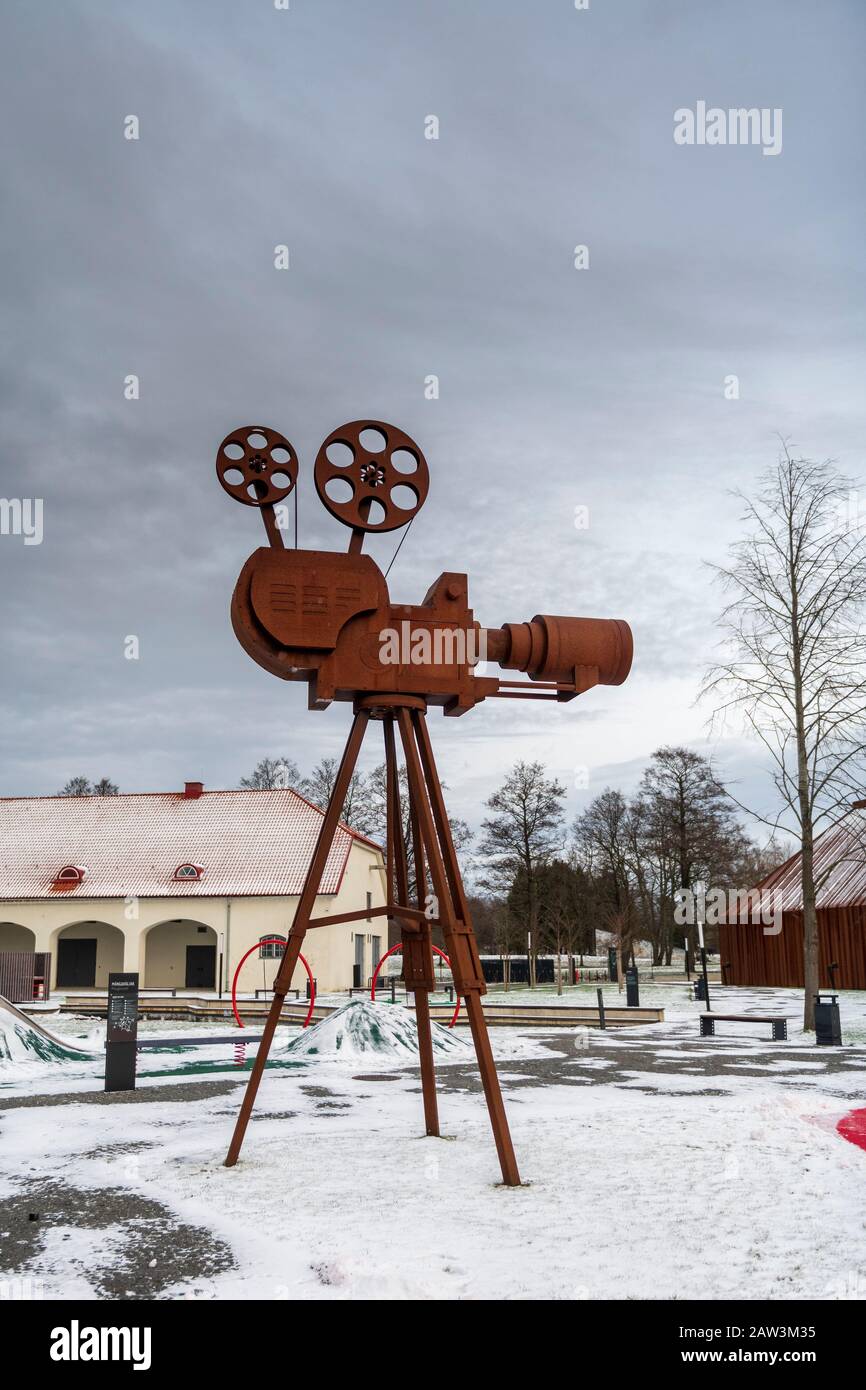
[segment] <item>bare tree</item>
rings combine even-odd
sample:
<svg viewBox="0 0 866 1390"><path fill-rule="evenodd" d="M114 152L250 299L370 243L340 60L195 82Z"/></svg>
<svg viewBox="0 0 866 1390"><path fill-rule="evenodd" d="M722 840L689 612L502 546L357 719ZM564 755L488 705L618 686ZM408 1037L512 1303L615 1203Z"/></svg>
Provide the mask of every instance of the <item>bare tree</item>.
<svg viewBox="0 0 866 1390"><path fill-rule="evenodd" d="M370 771L359 786L355 800L357 820L349 823L384 846L387 834L387 777L386 764L382 763ZM410 887L415 895L425 899L432 891L432 883L429 872L429 865L425 863L425 881L421 895L418 889L410 812L408 772L404 763L398 763L398 786L400 797L402 836L407 862ZM454 848L463 869L473 835L465 820L451 816L449 822ZM447 783L442 782L442 790L447 792Z"/></svg>
<svg viewBox="0 0 866 1390"><path fill-rule="evenodd" d="M73 797L82 796L100 796L119 795L119 788L107 778L103 778L92 784L87 777L78 776L70 779L56 795Z"/></svg>
<svg viewBox="0 0 866 1390"><path fill-rule="evenodd" d="M623 794L617 790L606 788L575 821L573 831L578 860L594 880L599 914L605 928L613 934L619 963L618 978L621 991L625 965L636 937L640 919L634 895L630 861L629 809Z"/></svg>
<svg viewBox="0 0 866 1390"><path fill-rule="evenodd" d="M564 954L568 957L567 983L573 983L573 964L575 952L594 944L594 932L589 924L587 882L585 874L573 857L570 861L555 859L542 867L539 877L539 914L544 947L552 949L556 962L555 976L558 996L562 994L564 981L562 963Z"/></svg>
<svg viewBox="0 0 866 1390"><path fill-rule="evenodd" d="M674 890L693 890L696 881L709 879L718 887L730 863L745 849L746 840L736 819L735 806L718 780L708 759L688 748L666 746L656 750L641 779L641 798L646 809L640 819L648 823L661 853L675 873ZM687 973L692 969L694 948L690 930L686 925L684 932ZM637 808L631 808L633 818L639 815Z"/></svg>
<svg viewBox="0 0 866 1390"><path fill-rule="evenodd" d="M520 874L525 890L525 912L529 949L529 987L535 986L539 935L538 876L540 867L552 860L562 840L564 786L548 777L542 763L517 761L502 786L485 802L490 814L482 823L483 836L479 852L486 862L481 877L482 884L496 891L509 891Z"/></svg>
<svg viewBox="0 0 866 1390"><path fill-rule="evenodd" d="M302 780L299 768L295 760L289 757L280 757L270 758L266 757L261 759L249 776L240 779L239 785L241 789L268 790L283 788L298 788Z"/></svg>
<svg viewBox="0 0 866 1390"><path fill-rule="evenodd" d="M768 750L781 809L776 817L759 816L775 830L780 824L796 836L801 854L805 999L804 1029L814 1030L814 995L819 985L817 899L823 880L835 865L825 864L816 873L814 839L863 786L866 719L866 531L847 511L857 494L853 482L831 465L793 456L784 442L776 466L765 473L754 500L741 494L749 533L732 548L730 565L716 570L732 599L719 620L727 639L727 651L705 680L704 692L716 698L716 720L736 715Z"/></svg>
<svg viewBox="0 0 866 1390"><path fill-rule="evenodd" d="M791 842L771 834L764 844L760 845L747 841L734 867L732 886L753 886L763 881L772 872L792 857L795 851Z"/></svg>
<svg viewBox="0 0 866 1390"><path fill-rule="evenodd" d="M370 804L369 788L362 774L355 770L351 777L341 814L343 821L361 834L372 835L375 831ZM308 778L301 780L298 790L323 810L327 805L334 787L339 767L339 760L330 756L321 759Z"/></svg>
<svg viewBox="0 0 866 1390"><path fill-rule="evenodd" d="M496 945L503 959L503 987L506 992L511 988L511 957L520 955L525 946L525 920L521 909L519 922L507 897L501 904L501 909L497 917Z"/></svg>
<svg viewBox="0 0 866 1390"><path fill-rule="evenodd" d="M642 936L651 942L654 965L671 965L673 949L673 907L678 875L671 840L670 826L660 806L644 794L639 794L629 805L624 829L627 859L641 916Z"/></svg>

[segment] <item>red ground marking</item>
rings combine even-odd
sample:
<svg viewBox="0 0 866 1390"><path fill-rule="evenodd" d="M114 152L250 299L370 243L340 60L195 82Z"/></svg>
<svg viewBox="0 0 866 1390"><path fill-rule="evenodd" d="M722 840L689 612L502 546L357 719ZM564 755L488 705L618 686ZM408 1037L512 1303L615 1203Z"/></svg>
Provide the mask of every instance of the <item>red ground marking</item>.
<svg viewBox="0 0 866 1390"><path fill-rule="evenodd" d="M850 1112L839 1121L836 1127L839 1134L850 1142L866 1150L866 1109L859 1109Z"/></svg>

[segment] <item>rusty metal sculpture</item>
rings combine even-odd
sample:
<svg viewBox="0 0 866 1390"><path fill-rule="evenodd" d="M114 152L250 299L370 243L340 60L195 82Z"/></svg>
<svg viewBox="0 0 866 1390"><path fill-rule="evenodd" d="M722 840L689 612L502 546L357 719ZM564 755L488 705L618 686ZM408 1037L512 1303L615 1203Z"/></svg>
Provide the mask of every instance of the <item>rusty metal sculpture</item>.
<svg viewBox="0 0 866 1390"><path fill-rule="evenodd" d="M372 911L401 930L406 990L415 996L426 1134L439 1135L439 1127L428 997L435 984L430 927L441 926L458 996L465 1002L504 1183L517 1186L520 1180L481 1002L486 987L425 716L431 704L456 717L490 697L570 700L598 684L618 685L628 676L632 655L631 631L623 621L537 615L531 621L482 630L469 606L466 574L444 573L434 582L420 605L392 605L383 574L370 556L361 553L365 533L390 531L406 525L422 507L430 485L427 464L417 444L398 428L378 420L358 420L340 427L324 441L315 461L315 487L327 510L352 530L347 553L287 549L276 509L291 494L297 482L298 457L286 438L265 426L247 426L228 434L217 452L218 481L233 498L261 510L270 544L249 557L236 584L230 613L237 638L257 663L283 679L307 682L310 708L323 710L334 700L352 702L354 718L309 866L274 988L274 996L225 1163L230 1167L237 1161L271 1043L307 930L356 918L355 912L315 918L312 911L365 732L370 719L383 722L387 799L387 905ZM415 874L411 887L404 837L395 725L404 751ZM474 674L479 659L529 676L523 681Z"/></svg>

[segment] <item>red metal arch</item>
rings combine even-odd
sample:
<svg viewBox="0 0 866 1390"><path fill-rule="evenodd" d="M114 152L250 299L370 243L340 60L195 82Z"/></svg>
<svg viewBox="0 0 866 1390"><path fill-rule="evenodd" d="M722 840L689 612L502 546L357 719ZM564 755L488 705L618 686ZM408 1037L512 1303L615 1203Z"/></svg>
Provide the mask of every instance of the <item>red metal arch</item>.
<svg viewBox="0 0 866 1390"><path fill-rule="evenodd" d="M241 968L248 957L262 946L268 944L278 944L286 948L286 940L282 937L268 937L256 942L241 958L236 968L232 983L232 1009L239 1029L245 1027L241 1019L236 1006L236 990L238 978ZM299 959L306 971L310 984L310 1002L306 1017L303 1024L303 1029L308 1026L312 1015L315 1001L315 984L309 964L303 955L299 954Z"/></svg>
<svg viewBox="0 0 866 1390"><path fill-rule="evenodd" d="M375 1001L376 982L383 964L394 953L402 950L402 943L397 943L388 950L380 959L375 969L371 983L371 1001ZM462 1001L458 995L454 1013L448 1027L453 1028L457 1021ZM437 946L431 943L433 949L445 962L450 967L450 960L446 953Z"/></svg>

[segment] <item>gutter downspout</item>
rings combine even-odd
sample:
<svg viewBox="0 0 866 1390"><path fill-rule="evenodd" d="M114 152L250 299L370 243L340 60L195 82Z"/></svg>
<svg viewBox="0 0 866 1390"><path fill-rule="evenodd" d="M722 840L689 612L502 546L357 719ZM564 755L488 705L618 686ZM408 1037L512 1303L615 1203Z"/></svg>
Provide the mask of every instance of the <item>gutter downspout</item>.
<svg viewBox="0 0 866 1390"><path fill-rule="evenodd" d="M223 977L227 983L230 976L230 941L231 919L231 900L226 898L225 911L225 938L224 961L224 976L221 971L220 986L222 992Z"/></svg>

